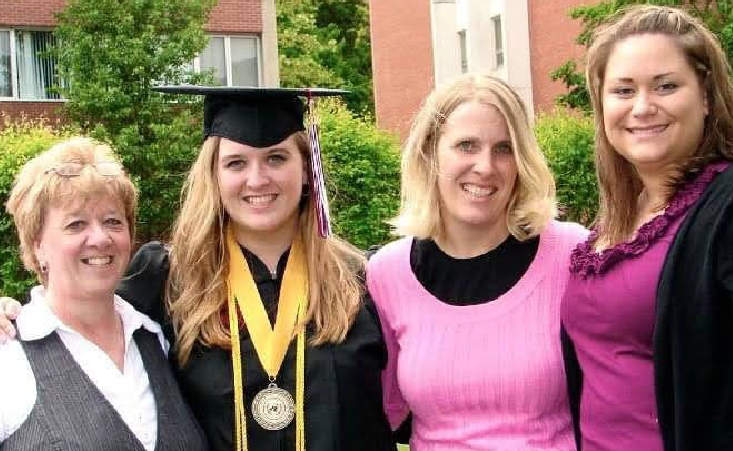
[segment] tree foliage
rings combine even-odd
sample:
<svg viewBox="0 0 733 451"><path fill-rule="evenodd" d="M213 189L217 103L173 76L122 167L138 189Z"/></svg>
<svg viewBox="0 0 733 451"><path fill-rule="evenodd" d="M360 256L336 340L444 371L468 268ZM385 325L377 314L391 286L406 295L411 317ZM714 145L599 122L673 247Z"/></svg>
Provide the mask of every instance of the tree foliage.
<svg viewBox="0 0 733 451"><path fill-rule="evenodd" d="M626 6L636 4L651 4L681 7L693 15L699 17L713 33L717 35L729 59L733 58L733 12L730 2L726 0L722 1L706 0L699 1L681 0L611 0L592 5L584 5L573 8L570 12L570 16L581 21L583 27L576 39L577 43L588 47L594 30L608 18ZM551 79L562 81L569 92L561 95L555 100L561 105L590 112L590 100L586 85L585 75L579 71L576 61L570 60L551 73Z"/></svg>
<svg viewBox="0 0 733 451"><path fill-rule="evenodd" d="M545 155L555 178L558 202L562 219L589 225L595 217L598 206L598 194L593 157L594 139L594 128L593 119L588 115L575 113L566 109L558 109L551 114L540 114L535 123L535 133L539 145Z"/></svg>
<svg viewBox="0 0 733 451"><path fill-rule="evenodd" d="M373 101L368 9L366 2L358 0L277 0L278 44L279 48L281 85L288 87L317 86L349 89L352 93L346 99L349 109L369 120L373 117L374 108Z"/></svg>
<svg viewBox="0 0 733 451"><path fill-rule="evenodd" d="M390 228L385 222L396 215L399 204L400 162L397 138L377 129L375 125L361 119L337 101L327 101L319 105L321 120L320 134L323 145L324 166L327 172L327 185L335 233L363 250L373 245L383 244L391 240Z"/></svg>
<svg viewBox="0 0 733 451"><path fill-rule="evenodd" d="M64 107L66 117L78 124L84 132L113 145L138 185L141 197L140 223L138 229L142 238L159 237L170 224L171 216L177 209L177 201L182 175L189 165L200 137L199 122L192 119L191 110L151 92L151 86L160 83L198 82L207 75L196 75L186 69L208 42L203 28L214 0L176 0L173 6L169 0L69 0L64 10L57 15L58 25L55 31L59 45L53 50L59 62L60 91L68 100Z"/></svg>

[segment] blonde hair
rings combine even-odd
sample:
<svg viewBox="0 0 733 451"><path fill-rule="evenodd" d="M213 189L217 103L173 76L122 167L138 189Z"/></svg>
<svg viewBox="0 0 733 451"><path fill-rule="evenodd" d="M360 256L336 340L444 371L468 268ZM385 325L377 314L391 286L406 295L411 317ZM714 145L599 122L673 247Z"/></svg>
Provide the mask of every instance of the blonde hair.
<svg viewBox="0 0 733 451"><path fill-rule="evenodd" d="M13 218L20 242L20 255L26 269L36 274L39 281L45 285L47 280L34 251L34 244L39 238L44 226L48 209L55 206L64 207L80 201L85 202L99 196L108 196L121 201L129 229L130 239L134 237L135 218L137 203L137 190L126 175L108 176L100 175L97 171L84 168L79 176L69 177L60 176L48 171L65 163L76 163L87 165L104 162L120 163L117 157L109 146L85 137L75 137L57 144L26 162L17 175L5 208Z"/></svg>
<svg viewBox="0 0 733 451"><path fill-rule="evenodd" d="M216 174L220 137L210 137L206 141L190 171L183 190L183 205L174 228L170 257L170 272L166 295L166 299L177 338L177 359L185 365L196 340L204 345L230 348L229 327L222 322L221 313L227 302L227 278L229 257L225 240L225 232L230 218L222 205ZM315 334L311 339L312 344L343 341L358 311L363 293L364 257L356 248L333 236L323 239L318 234L312 195L304 199L298 223L304 241L309 283L309 306L305 321L314 325ZM294 138L310 174L311 169L309 145L304 133L298 132Z"/></svg>
<svg viewBox="0 0 733 451"><path fill-rule="evenodd" d="M555 187L553 178L533 135L524 104L520 98L509 86L499 79L485 75L464 75L437 89L428 96L413 122L410 134L403 151L401 163L401 204L399 214L391 223L398 235L413 235L419 238L434 238L442 234L441 215L438 187L437 146L446 120L459 105L475 100L496 107L504 118L508 127L517 168L517 181L508 204L507 225L510 233L521 241L539 234L550 219L556 215Z"/></svg>
<svg viewBox="0 0 733 451"><path fill-rule="evenodd" d="M682 10L664 6L636 5L622 10L596 31L587 54L587 65L586 72L588 87L595 116L595 156L600 195L600 207L596 222L599 232L599 242L605 245L614 245L632 236L638 207L638 197L642 190L642 183L634 167L613 148L606 135L603 114L602 92L607 63L616 44L628 37L646 34L661 34L673 38L685 56L690 66L696 73L701 86L705 93L709 112L705 118L702 142L690 157L675 168L668 182L669 190L667 201L671 199L677 188L710 161L721 158L733 159L733 87L730 80L730 65L716 37L697 19Z"/></svg>

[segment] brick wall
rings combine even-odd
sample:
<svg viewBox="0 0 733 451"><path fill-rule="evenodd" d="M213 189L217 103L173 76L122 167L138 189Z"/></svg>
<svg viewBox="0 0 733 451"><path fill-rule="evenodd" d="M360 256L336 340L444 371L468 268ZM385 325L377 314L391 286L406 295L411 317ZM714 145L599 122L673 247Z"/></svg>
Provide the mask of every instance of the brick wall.
<svg viewBox="0 0 733 451"><path fill-rule="evenodd" d="M219 0L212 12L209 23L206 28L207 31L212 32L245 33L262 33L262 23L261 0Z"/></svg>
<svg viewBox="0 0 733 451"><path fill-rule="evenodd" d="M63 106L63 102L23 102L0 102L0 113L4 113L12 118L17 118L24 116L31 118L39 118L41 117L48 118L52 123L63 119L60 110ZM0 121L0 128L4 127L2 121Z"/></svg>
<svg viewBox="0 0 733 451"><path fill-rule="evenodd" d="M534 104L536 112L543 111L547 112L552 110L556 96L567 91L561 82L554 82L550 80L550 73L569 59L574 57L581 66L584 53L584 47L575 44L575 39L580 31L580 21L569 18L568 11L573 7L587 2L587 0L528 0L528 6L530 41L530 62L531 66Z"/></svg>
<svg viewBox="0 0 733 451"><path fill-rule="evenodd" d="M403 141L407 138L411 121L426 96L434 87L434 77L430 21L430 2L426 0L370 0L370 11L373 79L377 125L382 129L396 132Z"/></svg>
<svg viewBox="0 0 733 451"><path fill-rule="evenodd" d="M213 10L207 27L207 31L259 33L262 29L261 0L219 0ZM1 0L0 5L0 26L28 26L51 27L55 24L54 14L62 9L64 5L64 0Z"/></svg>
<svg viewBox="0 0 733 451"><path fill-rule="evenodd" d="M64 5L64 0L2 0L0 3L0 26L27 26L52 27L55 23L54 14L62 9Z"/></svg>

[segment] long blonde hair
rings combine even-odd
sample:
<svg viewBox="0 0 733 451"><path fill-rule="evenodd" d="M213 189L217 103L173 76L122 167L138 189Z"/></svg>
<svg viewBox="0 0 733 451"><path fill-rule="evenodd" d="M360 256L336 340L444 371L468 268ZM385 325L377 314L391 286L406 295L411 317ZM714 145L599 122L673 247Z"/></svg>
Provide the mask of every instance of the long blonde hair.
<svg viewBox="0 0 733 451"><path fill-rule="evenodd" d="M225 240L225 232L230 218L222 204L216 175L220 138L211 136L204 143L197 159L190 171L183 190L183 204L173 232L170 254L170 272L166 294L166 301L177 337L177 357L181 366L187 362L195 341L204 345L230 348L229 327L222 322L221 313L227 302L227 278L229 257ZM313 324L315 332L309 342L314 345L343 341L358 311L364 289L362 280L365 263L364 257L356 248L333 236L323 240L318 234L312 195L304 200L299 219L299 231L303 237L308 270L309 288L309 306L305 322ZM311 169L309 145L305 134L299 131L294 137L310 174Z"/></svg>
<svg viewBox="0 0 733 451"><path fill-rule="evenodd" d="M586 72L588 87L595 116L595 156L600 195L600 207L596 222L599 233L598 242L608 245L613 245L623 241L633 234L642 183L634 167L615 150L606 137L603 113L602 92L607 63L617 43L628 37L645 34L661 34L673 38L697 76L706 96L709 113L705 119L702 142L690 157L673 170L668 182L669 190L666 202L670 201L677 188L710 161L721 158L733 159L733 90L731 83L729 63L716 37L697 19L679 9L663 6L637 5L622 10L596 31L587 54L587 65Z"/></svg>
<svg viewBox="0 0 733 451"><path fill-rule="evenodd" d="M487 75L462 75L452 82L435 90L428 96L413 122L412 128L402 154L401 172L401 204L398 216L391 221L396 233L402 235L413 235L419 238L436 238L442 234L439 194L437 186L437 146L446 120L459 105L475 100L492 105L498 109L506 121L509 130L518 173L517 180L508 204L507 224L509 232L519 240L525 240L539 234L550 219L556 215L555 186L553 177L537 144L531 129L525 107L519 96L503 81Z"/></svg>

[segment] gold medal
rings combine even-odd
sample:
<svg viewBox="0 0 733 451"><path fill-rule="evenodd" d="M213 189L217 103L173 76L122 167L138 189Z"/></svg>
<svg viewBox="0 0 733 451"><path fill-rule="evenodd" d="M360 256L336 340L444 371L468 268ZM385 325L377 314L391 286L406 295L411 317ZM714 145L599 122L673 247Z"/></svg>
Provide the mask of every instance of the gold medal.
<svg viewBox="0 0 733 451"><path fill-rule="evenodd" d="M285 390L278 387L275 383L270 383L268 388L261 390L254 398L252 404L252 413L254 418L263 429L270 430L281 430L288 426L294 418L294 410L295 404L291 395Z"/></svg>

